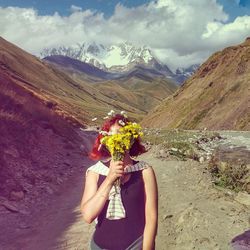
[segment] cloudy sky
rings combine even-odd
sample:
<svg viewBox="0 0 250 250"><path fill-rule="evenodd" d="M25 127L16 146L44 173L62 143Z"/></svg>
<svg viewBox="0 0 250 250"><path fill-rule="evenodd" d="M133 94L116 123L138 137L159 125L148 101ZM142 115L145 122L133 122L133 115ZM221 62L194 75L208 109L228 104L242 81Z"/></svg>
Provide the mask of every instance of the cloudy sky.
<svg viewBox="0 0 250 250"><path fill-rule="evenodd" d="M128 41L138 46L143 45L149 46L158 58L172 69L179 67L186 67L195 63L200 63L207 59L212 53L225 47L243 42L250 34L250 0L160 0L156 1L148 0L44 0L37 1L26 0L0 0L0 36L37 56L44 47L55 47L61 45L69 46L77 43L90 42L102 43L106 45Z"/></svg>

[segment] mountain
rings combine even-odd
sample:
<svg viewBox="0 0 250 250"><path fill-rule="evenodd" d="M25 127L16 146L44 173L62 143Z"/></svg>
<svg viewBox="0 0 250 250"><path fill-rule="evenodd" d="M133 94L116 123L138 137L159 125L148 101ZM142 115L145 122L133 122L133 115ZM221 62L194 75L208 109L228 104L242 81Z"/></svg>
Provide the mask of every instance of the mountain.
<svg viewBox="0 0 250 250"><path fill-rule="evenodd" d="M181 67L176 69L175 76L175 80L178 82L182 83L187 79L189 78L197 71L200 66L199 64L194 64L186 68Z"/></svg>
<svg viewBox="0 0 250 250"><path fill-rule="evenodd" d="M88 63L83 62L76 59L70 58L72 57L57 55L53 55L55 56L50 56L43 58L43 61L47 61L49 63L53 64L58 67L62 70L66 70L72 73L72 74L77 73L85 74L85 79L91 81L97 81L101 79L113 79L121 76L121 74L114 73L110 73L102 70Z"/></svg>
<svg viewBox="0 0 250 250"><path fill-rule="evenodd" d="M46 63L49 63L52 68L54 67L62 71L75 81L79 83L87 80L91 85L94 88L110 99L111 104L115 100L125 104L129 104L130 106L140 110L142 114L146 114L151 109L158 104L165 98L176 91L178 87L175 82L167 78L158 71L148 68L140 66L135 66L130 72L116 73L109 73L101 70L92 65L64 56L51 56L43 59Z"/></svg>
<svg viewBox="0 0 250 250"><path fill-rule="evenodd" d="M132 106L136 108L140 109L145 113L144 117L148 112L150 110L161 103L164 98L174 93L179 87L173 82L164 78L151 78L144 75L143 78L136 76L130 77L117 80L114 80L103 82L96 83L93 85L105 95L111 98L119 101L123 103L128 103Z"/></svg>
<svg viewBox="0 0 250 250"><path fill-rule="evenodd" d="M20 86L39 98L46 105L51 105L51 109L56 113L75 125L78 126L84 126L91 123L93 116L102 117L111 109L122 109L128 112L128 114L136 119L141 118L145 113L141 109L137 109L131 106L127 103L120 103L119 101L113 100L102 94L98 89L94 88L91 84L81 79L74 80L70 75L46 62L40 60L36 57L31 55L18 47L1 38L0 43L0 58L1 74L5 74L10 79Z"/></svg>
<svg viewBox="0 0 250 250"><path fill-rule="evenodd" d="M154 78L161 77L166 79L164 72L148 67L141 65L135 65L130 71L126 72L115 73L109 72L104 71L88 63L83 62L69 57L67 56L55 55L53 56L49 56L42 59L44 61L54 65L55 66L64 71L67 71L72 74L76 73L81 74L82 77L91 81L110 80L115 79L119 80L135 76L139 78L143 78L143 79L152 81Z"/></svg>
<svg viewBox="0 0 250 250"><path fill-rule="evenodd" d="M204 63L200 66L196 73L189 78L176 92L168 97L159 105L150 111L148 115L143 119L142 124L146 126L153 127L181 128L190 129L198 129L202 128L215 129L250 130L250 124L249 102L250 76L250 38L247 38L243 43L238 45L229 47L215 53Z"/></svg>
<svg viewBox="0 0 250 250"><path fill-rule="evenodd" d="M131 44L127 42L109 46L105 47L104 45L94 43L90 43L76 44L75 46L67 47L62 46L57 48L46 48L41 52L41 56L44 57L54 55L62 55L70 57L93 65L103 70L112 72L123 71L127 71L137 64L147 64L154 58L150 49L145 46L137 48Z"/></svg>
<svg viewBox="0 0 250 250"><path fill-rule="evenodd" d="M110 74L85 63L80 62L80 66L75 60L59 57L62 64L40 60L14 45L1 38L0 43L1 48L0 52L1 72L17 84L26 89L39 98L44 105L49 105L54 112L63 117L76 126L84 126L88 124L93 124L92 119L94 116L101 120L111 109L118 110L123 110L127 111L129 116L138 121L147 114L148 110L159 104L162 100L175 91L178 87L167 80L163 80L159 77L152 77L152 74L146 78L141 79L136 76L127 76L122 79L108 80L104 80L99 78ZM104 85L112 84L111 94L107 89L102 93ZM127 85L118 85L121 83L127 81ZM103 84L99 89L96 83ZM145 88L150 88L154 89L148 92ZM78 69L83 67L84 72ZM138 91L136 90L137 86L140 86ZM92 81L86 79L92 78ZM98 77L99 81L95 81ZM161 94L157 94L160 90Z"/></svg>
<svg viewBox="0 0 250 250"><path fill-rule="evenodd" d="M40 54L41 58L46 58L57 55L66 56L92 65L104 71L114 73L130 72L136 66L140 66L153 69L166 77L174 80L179 83L182 83L183 79L187 79L188 75L186 71L182 74L179 70L178 74L173 73L168 67L157 58L149 47L145 46L137 47L128 42L107 46L93 42L94 43L88 43L78 44L69 47L61 46L57 48L44 48Z"/></svg>

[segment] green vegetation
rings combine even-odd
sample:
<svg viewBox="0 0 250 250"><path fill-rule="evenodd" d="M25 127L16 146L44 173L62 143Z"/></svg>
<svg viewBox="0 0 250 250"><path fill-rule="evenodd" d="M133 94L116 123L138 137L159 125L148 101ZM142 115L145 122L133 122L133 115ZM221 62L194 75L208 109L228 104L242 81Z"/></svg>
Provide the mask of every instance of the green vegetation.
<svg viewBox="0 0 250 250"><path fill-rule="evenodd" d="M250 170L248 166L244 163L238 164L228 161L226 162L217 160L214 156L212 158L209 163L209 170L213 176L214 182L217 185L224 188L228 188L233 190L237 192L240 191L246 191L250 194Z"/></svg>
<svg viewBox="0 0 250 250"><path fill-rule="evenodd" d="M159 145L159 151L167 152L167 154L172 155L181 160L191 159L195 160L199 160L200 157L204 150L197 141L208 141L213 139L218 136L218 133L207 131L201 131L203 132L196 131L177 129L169 130L171 129L144 129L144 141L154 145Z"/></svg>

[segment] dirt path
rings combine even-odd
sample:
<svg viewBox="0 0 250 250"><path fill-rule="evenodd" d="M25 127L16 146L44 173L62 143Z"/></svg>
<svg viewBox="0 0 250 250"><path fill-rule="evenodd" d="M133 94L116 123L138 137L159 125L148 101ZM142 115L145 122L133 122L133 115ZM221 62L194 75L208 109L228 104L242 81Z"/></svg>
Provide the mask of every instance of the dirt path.
<svg viewBox="0 0 250 250"><path fill-rule="evenodd" d="M150 163L154 168L157 176L159 191L159 224L156 245L156 250L190 250L194 249L205 250L225 250L230 249L228 244L234 236L243 232L249 228L249 207L236 202L231 191L215 189L206 170L206 163L202 164L191 160L185 161L165 161L155 158L150 151L139 158ZM36 222L31 229L24 231L22 235L0 249L1 250L87 250L90 238L95 224L90 225L86 224L82 219L80 211L80 202L83 190L84 166L88 167L91 163L86 160L83 164L82 172L78 173L69 180L64 186L59 195L53 197L48 204L48 210L36 215Z"/></svg>
<svg viewBox="0 0 250 250"><path fill-rule="evenodd" d="M189 250L193 249L206 250L225 250L230 249L228 244L234 236L243 232L249 228L249 208L234 201L231 191L223 191L213 188L209 174L204 170L206 165L190 160L182 162L180 161L163 161L156 159L149 153L142 158L153 165L156 172L158 181L159 191L159 230L157 238L157 249L182 250Z"/></svg>

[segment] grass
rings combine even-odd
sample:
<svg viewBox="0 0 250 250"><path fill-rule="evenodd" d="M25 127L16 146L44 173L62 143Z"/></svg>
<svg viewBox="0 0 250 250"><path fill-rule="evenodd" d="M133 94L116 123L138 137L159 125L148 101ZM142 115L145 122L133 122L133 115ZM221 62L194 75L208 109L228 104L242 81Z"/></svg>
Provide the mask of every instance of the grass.
<svg viewBox="0 0 250 250"><path fill-rule="evenodd" d="M198 144L195 143L198 139L201 140L206 137L208 140L213 139L214 136L217 136L217 133L206 131L200 132L187 130L177 129L169 130L171 129L144 129L144 135L143 140L148 142L154 145L160 145L160 148L165 151L168 151L170 155L176 156L178 159L185 160L188 158L195 160L199 160L199 152L201 149Z"/></svg>
<svg viewBox="0 0 250 250"><path fill-rule="evenodd" d="M242 191L247 191L249 194L250 192L248 185L250 182L250 171L248 167L245 163L238 164L231 162L227 161L225 162L218 160L214 157L213 156L209 163L208 168L214 180L215 185L225 188L228 188L237 192Z"/></svg>

